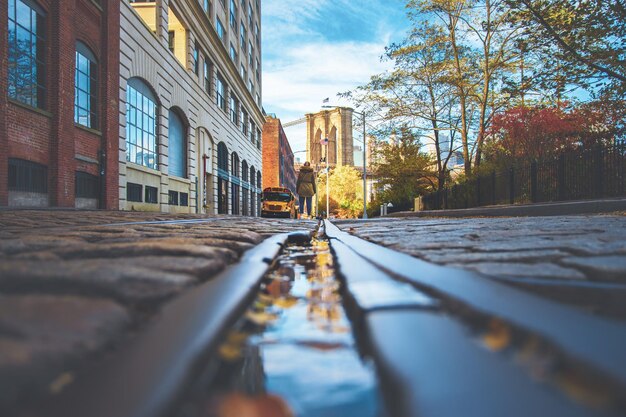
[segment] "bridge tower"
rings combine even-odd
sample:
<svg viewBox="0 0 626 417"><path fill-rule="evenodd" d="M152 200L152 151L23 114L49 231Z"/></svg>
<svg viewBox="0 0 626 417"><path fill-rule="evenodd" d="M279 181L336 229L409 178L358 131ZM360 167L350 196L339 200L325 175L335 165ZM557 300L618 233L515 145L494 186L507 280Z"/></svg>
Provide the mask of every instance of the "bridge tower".
<svg viewBox="0 0 626 417"><path fill-rule="evenodd" d="M346 107L337 107L312 114L306 114L307 132L307 160L311 162L313 166L320 163L323 158L325 158L330 167L346 165L354 167L354 156L352 127L353 109ZM328 138L328 143L325 147L321 143L323 138Z"/></svg>

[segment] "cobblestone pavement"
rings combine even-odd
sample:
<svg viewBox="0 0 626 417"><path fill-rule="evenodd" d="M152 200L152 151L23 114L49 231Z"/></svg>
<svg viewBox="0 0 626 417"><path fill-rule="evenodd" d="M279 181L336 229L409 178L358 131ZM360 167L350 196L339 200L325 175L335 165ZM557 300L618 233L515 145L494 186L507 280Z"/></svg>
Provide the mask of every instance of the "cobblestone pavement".
<svg viewBox="0 0 626 417"><path fill-rule="evenodd" d="M591 215L552 217L464 218L388 218L365 221L336 221L337 227L370 241L381 244L433 263L473 270L493 278L507 282L595 313L626 319L626 213L614 213L607 215Z"/></svg>
<svg viewBox="0 0 626 417"><path fill-rule="evenodd" d="M2 409L38 395L57 391L72 380L72 373L89 360L132 337L133 333L154 317L165 302L186 289L209 279L238 259L242 253L273 234L298 230L313 230L317 222L251 218L230 216L206 218L202 216L120 212L53 210L2 210L0 214L0 414Z"/></svg>

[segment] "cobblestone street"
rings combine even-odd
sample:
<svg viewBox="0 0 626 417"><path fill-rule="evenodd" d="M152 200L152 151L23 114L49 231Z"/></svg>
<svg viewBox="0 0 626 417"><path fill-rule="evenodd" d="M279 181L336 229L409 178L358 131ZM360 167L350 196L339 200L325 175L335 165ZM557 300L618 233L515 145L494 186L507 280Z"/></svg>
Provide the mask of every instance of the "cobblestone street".
<svg viewBox="0 0 626 417"><path fill-rule="evenodd" d="M0 211L0 392L0 407L41 394L58 391L74 379L71 370L80 369L81 364L112 347L121 344L155 315L161 305L187 288L210 279L228 265L237 261L242 253L271 235L294 230L313 230L317 222L234 217L203 218L199 216L119 212L50 211Z"/></svg>
<svg viewBox="0 0 626 417"><path fill-rule="evenodd" d="M53 210L0 210L0 405L0 414L24 416L23 405L66 393L91 365L99 365L143 337L145 329L162 321L167 308L224 276L219 273L240 261L244 253L279 233L316 230L317 222L236 217L210 217L149 213ZM596 322L620 328L626 316L626 253L624 213L552 217L384 218L362 221L334 220L340 229L351 234L428 262L477 272L489 278L539 295L596 315ZM334 249L349 293L359 305L360 319L366 325L377 364L391 362L413 365L426 357L400 347L425 348L415 333L406 334L406 326L418 325L423 317L432 317L441 322L433 335L450 326L446 315L433 314L438 308L460 314L445 297L436 301L404 283L395 282L374 267L399 254L381 252L372 259L358 257L364 246L335 234L330 236L330 246ZM515 346L506 329L491 330L484 339L491 343ZM236 298L235 281L203 304L221 304L225 298ZM474 366L455 353L449 358L459 362L461 368ZM471 294L490 298L488 310L499 302L480 290ZM463 333L459 333L458 346L473 346ZM596 327L587 325L580 334L591 334ZM557 360L552 356L538 356L547 363ZM489 357L489 366L498 361L501 357ZM216 315L211 321L223 321L225 316ZM346 258L347 247L355 251ZM594 392L585 384L583 391ZM451 268L444 274L455 275ZM555 323L549 314L544 318Z"/></svg>
<svg viewBox="0 0 626 417"><path fill-rule="evenodd" d="M626 307L623 302L626 292L626 222L623 212L605 215L589 215L552 217L392 218L377 219L364 222L338 221L337 225L343 230L365 239L411 255L426 261L448 266L473 270L486 275L578 306L589 311L626 318Z"/></svg>

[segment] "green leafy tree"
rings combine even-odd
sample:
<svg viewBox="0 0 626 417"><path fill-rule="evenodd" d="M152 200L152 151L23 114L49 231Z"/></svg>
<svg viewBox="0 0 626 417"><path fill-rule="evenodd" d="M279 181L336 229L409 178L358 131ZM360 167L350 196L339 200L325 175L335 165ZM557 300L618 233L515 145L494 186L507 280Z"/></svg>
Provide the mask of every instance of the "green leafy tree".
<svg viewBox="0 0 626 417"><path fill-rule="evenodd" d="M339 218L356 218L362 216L363 210L363 198L362 177L360 172L353 167L349 166L340 166L330 170L329 197L329 213ZM327 176L323 174L318 176L317 190L318 192L318 213L326 212L326 184Z"/></svg>
<svg viewBox="0 0 626 417"><path fill-rule="evenodd" d="M381 202L391 202L396 210L408 210L413 207L414 199L418 196L433 191L436 187L437 180L432 158L421 152L421 144L410 130L404 128L401 134L394 142L383 142L377 143L374 152L373 172L376 179L378 189L377 198L373 204L375 208Z"/></svg>
<svg viewBox="0 0 626 417"><path fill-rule="evenodd" d="M459 121L453 110L456 106L457 102L449 84L446 79L446 66L450 59L450 48L442 41L440 28L426 23L418 24L403 42L390 45L386 50L386 58L394 61L394 71L372 77L369 83L347 94L353 101L376 110L368 112L374 116L379 115L376 121L382 127L378 133L387 136L401 126L422 132L422 141L430 144L434 152L437 175L437 186L443 188L448 177L448 165L450 158L457 149L457 129Z"/></svg>
<svg viewBox="0 0 626 417"><path fill-rule="evenodd" d="M622 0L599 1L539 0L506 0L512 11L511 20L524 30L524 38L529 50L542 53L545 72L541 72L543 85L555 85L563 91L568 84L582 87L598 97L623 99L626 91L626 2Z"/></svg>
<svg viewBox="0 0 626 417"><path fill-rule="evenodd" d="M394 72L374 76L368 84L347 95L360 105L375 108L388 133L399 125L421 130L423 141L432 141L439 188L444 187L448 172L449 157L460 148L463 155L466 175L471 175L472 166L480 164L485 136L494 114L506 104L509 98L507 90L501 89L505 75L515 69L515 51L511 46L519 32L506 18L507 8L503 0L408 0L406 4L413 28L405 40L387 48L385 58L395 61Z"/></svg>

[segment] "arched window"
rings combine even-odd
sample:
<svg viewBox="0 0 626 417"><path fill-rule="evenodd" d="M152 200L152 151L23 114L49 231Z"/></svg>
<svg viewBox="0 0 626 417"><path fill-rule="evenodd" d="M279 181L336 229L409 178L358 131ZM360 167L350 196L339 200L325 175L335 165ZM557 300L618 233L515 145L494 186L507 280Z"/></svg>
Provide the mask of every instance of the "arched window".
<svg viewBox="0 0 626 417"><path fill-rule="evenodd" d="M250 176L249 174L250 182L250 209L251 207L250 214L251 216L255 216L257 215L256 210L256 206L255 202L256 198L256 187L255 185L256 171L253 165L250 168Z"/></svg>
<svg viewBox="0 0 626 417"><path fill-rule="evenodd" d="M157 146L157 101L149 86L139 79L135 78L130 78L127 84L126 121L126 160L153 169L158 169Z"/></svg>
<svg viewBox="0 0 626 417"><path fill-rule="evenodd" d="M246 216L250 215L250 208L249 203L250 199L249 197L251 188L248 178L249 170L247 161L244 160L242 163L242 181L243 185L242 196L242 215Z"/></svg>
<svg viewBox="0 0 626 417"><path fill-rule="evenodd" d="M236 152L233 152L231 156L231 170L232 174L231 179L231 196L232 200L231 204L232 208L232 214L240 214L240 177L239 179L240 171L240 161L238 156Z"/></svg>
<svg viewBox="0 0 626 417"><path fill-rule="evenodd" d="M228 196L229 168L228 150L226 146L222 141L217 146L218 156L218 211L219 214L228 214Z"/></svg>
<svg viewBox="0 0 626 417"><path fill-rule="evenodd" d="M186 164L187 160L186 155L186 146L187 130L183 121L176 111L170 109L169 112L168 140L169 144L168 148L169 162L168 172L171 175L184 178L187 176Z"/></svg>
<svg viewBox="0 0 626 417"><path fill-rule="evenodd" d="M229 171L228 164L228 151L227 146L223 143L225 142L220 142L218 145L218 169L223 170L226 175L228 175Z"/></svg>
<svg viewBox="0 0 626 417"><path fill-rule="evenodd" d="M47 46L45 36L45 12L32 0L8 0L8 97L34 107L45 108L45 58Z"/></svg>
<svg viewBox="0 0 626 417"><path fill-rule="evenodd" d="M81 125L91 128L97 128L97 93L98 89L97 78L97 61L95 56L87 46L81 42L77 42L75 56L75 93L74 122Z"/></svg>
<svg viewBox="0 0 626 417"><path fill-rule="evenodd" d="M258 213L262 212L261 211L261 205L260 207L261 201L262 183L261 172L257 170L257 204L256 208Z"/></svg>

